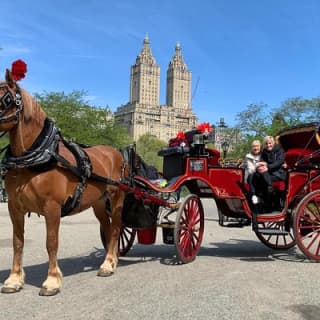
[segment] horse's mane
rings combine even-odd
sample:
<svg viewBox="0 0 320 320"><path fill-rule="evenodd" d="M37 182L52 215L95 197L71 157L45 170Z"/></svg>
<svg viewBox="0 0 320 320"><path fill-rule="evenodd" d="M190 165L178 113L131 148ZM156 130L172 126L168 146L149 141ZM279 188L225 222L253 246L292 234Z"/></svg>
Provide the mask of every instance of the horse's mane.
<svg viewBox="0 0 320 320"><path fill-rule="evenodd" d="M25 90L22 88L20 88L23 100L23 106L25 121L27 122L32 119L38 124L42 125L44 120L47 116L46 113L37 100L33 97Z"/></svg>

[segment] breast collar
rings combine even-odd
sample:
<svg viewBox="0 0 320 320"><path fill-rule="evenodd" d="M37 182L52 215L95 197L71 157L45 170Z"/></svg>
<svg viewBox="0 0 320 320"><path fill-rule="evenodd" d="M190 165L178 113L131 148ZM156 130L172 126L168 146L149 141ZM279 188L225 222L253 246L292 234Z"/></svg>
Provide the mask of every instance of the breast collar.
<svg viewBox="0 0 320 320"><path fill-rule="evenodd" d="M6 170L20 168L26 168L33 167L44 164L48 162L52 159L52 153L56 151L61 137L59 130L51 119L47 118L46 117L43 129L35 141L29 149L21 156L13 156L11 149L9 144L5 150L6 151L1 163L2 169Z"/></svg>

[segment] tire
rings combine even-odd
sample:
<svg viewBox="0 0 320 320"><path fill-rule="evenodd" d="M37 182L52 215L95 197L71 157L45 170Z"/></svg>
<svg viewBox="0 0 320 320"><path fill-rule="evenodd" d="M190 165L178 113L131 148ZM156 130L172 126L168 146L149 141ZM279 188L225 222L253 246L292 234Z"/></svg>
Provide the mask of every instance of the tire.
<svg viewBox="0 0 320 320"><path fill-rule="evenodd" d="M307 195L300 201L294 214L294 233L299 249L306 255L308 259L320 262L320 189L312 192Z"/></svg>
<svg viewBox="0 0 320 320"><path fill-rule="evenodd" d="M198 196L193 194L190 194L185 197L178 210L175 223L174 234L174 242L176 249L177 254L177 258L183 263L188 263L194 260L200 248L203 236L204 228L204 212L202 204Z"/></svg>
<svg viewBox="0 0 320 320"><path fill-rule="evenodd" d="M268 247L275 250L287 250L295 246L296 244L295 237L294 237L292 228L290 228L290 232L286 235L267 235L256 232L255 231L256 235L261 242ZM258 222L258 228L269 229L273 229L283 231L285 231L285 221L273 221L269 222Z"/></svg>
<svg viewBox="0 0 320 320"><path fill-rule="evenodd" d="M119 246L118 248L119 256L125 256L127 253L131 248L134 242L136 234L136 229L131 228L124 226L122 226L120 231ZM106 252L108 248L106 246L104 232L100 226L100 236L103 246L105 248Z"/></svg>

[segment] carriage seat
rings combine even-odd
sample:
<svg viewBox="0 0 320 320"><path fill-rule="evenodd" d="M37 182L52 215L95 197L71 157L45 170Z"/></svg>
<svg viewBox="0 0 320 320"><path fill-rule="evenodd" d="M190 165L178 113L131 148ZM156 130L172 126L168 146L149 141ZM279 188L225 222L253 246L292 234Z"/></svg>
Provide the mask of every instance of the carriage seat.
<svg viewBox="0 0 320 320"><path fill-rule="evenodd" d="M163 177L168 180L169 180L174 177L182 175L185 171L186 163L185 159L188 154L189 156L190 149L189 147L175 146L173 147L169 147L161 149L158 153L158 155L163 157Z"/></svg>
<svg viewBox="0 0 320 320"><path fill-rule="evenodd" d="M286 189L286 181L280 180L276 181L274 181L273 180L272 185L275 190L281 191L285 191Z"/></svg>
<svg viewBox="0 0 320 320"><path fill-rule="evenodd" d="M272 184L273 188L277 191L285 191L286 189L286 181L280 180L276 181L273 181ZM245 190L248 192L249 192L249 185L250 184L246 183L244 185Z"/></svg>
<svg viewBox="0 0 320 320"><path fill-rule="evenodd" d="M290 150L286 151L285 158L286 163L289 169L294 167L296 162L306 156L310 155L314 150L310 149L298 148L294 148L292 149L288 149Z"/></svg>

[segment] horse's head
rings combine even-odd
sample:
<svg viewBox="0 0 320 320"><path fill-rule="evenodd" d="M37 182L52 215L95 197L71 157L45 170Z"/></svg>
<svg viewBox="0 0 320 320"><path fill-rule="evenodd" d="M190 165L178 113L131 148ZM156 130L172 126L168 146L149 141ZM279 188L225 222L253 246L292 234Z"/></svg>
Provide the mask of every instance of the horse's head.
<svg viewBox="0 0 320 320"><path fill-rule="evenodd" d="M5 81L0 81L0 131L9 131L16 126L19 121L20 117L23 107L21 90L17 84L13 79L11 72L7 68L6 72Z"/></svg>

